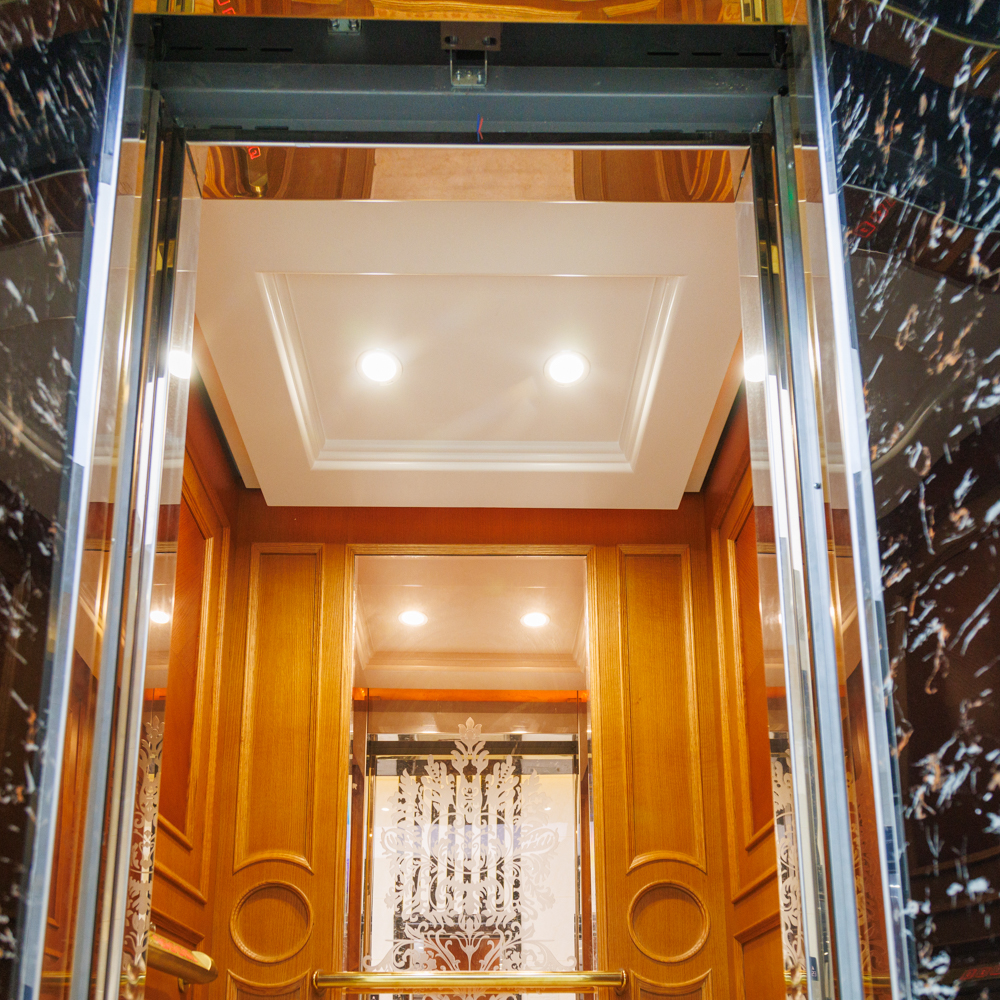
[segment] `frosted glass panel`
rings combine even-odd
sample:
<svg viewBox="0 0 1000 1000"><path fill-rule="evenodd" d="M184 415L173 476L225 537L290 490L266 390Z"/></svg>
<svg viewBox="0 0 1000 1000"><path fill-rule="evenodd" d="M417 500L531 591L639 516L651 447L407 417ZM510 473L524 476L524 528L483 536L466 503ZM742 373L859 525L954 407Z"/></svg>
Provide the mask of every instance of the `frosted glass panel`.
<svg viewBox="0 0 1000 1000"><path fill-rule="evenodd" d="M407 969L517 969L551 971L576 969L577 776L575 772L575 741L564 741L566 755L532 755L529 742L524 753L503 753L509 746L486 736L471 717L458 733L447 756L431 753L424 758L380 758L374 782L374 834L370 952L372 967L384 971Z"/></svg>

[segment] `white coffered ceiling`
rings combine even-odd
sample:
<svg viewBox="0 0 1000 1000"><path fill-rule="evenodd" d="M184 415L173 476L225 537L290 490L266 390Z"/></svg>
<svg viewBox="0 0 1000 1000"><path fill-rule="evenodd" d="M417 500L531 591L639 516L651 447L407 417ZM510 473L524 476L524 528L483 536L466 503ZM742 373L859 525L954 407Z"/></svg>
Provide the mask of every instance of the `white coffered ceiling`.
<svg viewBox="0 0 1000 1000"><path fill-rule="evenodd" d="M733 205L516 202L328 202L220 200L202 202L197 316L218 375L213 394L224 393L254 473L270 505L297 505L675 508L691 478L741 329ZM556 386L542 375L546 358L567 348L583 353L591 363L588 377L572 387ZM403 374L389 386L370 383L357 370L359 354L377 347L399 357Z"/></svg>

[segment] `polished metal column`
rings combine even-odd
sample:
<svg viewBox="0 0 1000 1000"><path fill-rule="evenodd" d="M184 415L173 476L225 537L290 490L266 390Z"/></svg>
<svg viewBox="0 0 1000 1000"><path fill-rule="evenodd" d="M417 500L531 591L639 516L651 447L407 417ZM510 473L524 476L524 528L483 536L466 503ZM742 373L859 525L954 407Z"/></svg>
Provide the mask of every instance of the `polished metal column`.
<svg viewBox="0 0 1000 1000"><path fill-rule="evenodd" d="M908 903L909 887L901 791L896 752L896 720L892 694L894 686L889 653L870 448L860 352L853 319L854 309L842 222L844 215L837 168L825 38L826 12L820 0L809 0L808 38L796 45L795 60L804 64L796 90L809 90L816 117L816 132L822 188L822 200L836 364L836 395L847 487L857 606L865 686L865 702L871 760L883 902L887 925L887 948L893 1000L912 997L912 974L916 964Z"/></svg>
<svg viewBox="0 0 1000 1000"><path fill-rule="evenodd" d="M751 152L762 328L744 330L746 356L762 355L766 361L766 375L757 392L762 393L771 488L780 597L802 915L806 986L810 998L862 998L863 988L835 640L831 611L830 567L817 403L802 252L793 137L788 97L776 97L771 133L754 136Z"/></svg>

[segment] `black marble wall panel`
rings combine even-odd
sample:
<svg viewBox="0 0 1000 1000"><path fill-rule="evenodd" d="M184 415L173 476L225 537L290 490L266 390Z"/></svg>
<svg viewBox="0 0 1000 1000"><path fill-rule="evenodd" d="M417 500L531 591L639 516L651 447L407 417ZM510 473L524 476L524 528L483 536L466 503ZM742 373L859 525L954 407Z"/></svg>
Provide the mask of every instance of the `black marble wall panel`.
<svg viewBox="0 0 1000 1000"><path fill-rule="evenodd" d="M843 191L853 304L863 371L886 603L913 933L913 996L1000 996L1000 713L1000 234L1000 4L993 0L907 0L890 5L848 0L829 6L828 54L836 149Z"/></svg>
<svg viewBox="0 0 1000 1000"><path fill-rule="evenodd" d="M105 119L112 15L95 0L15 0L0 6L0 638L0 996L13 995L17 966L22 950L22 912L35 829L35 802L48 715L47 695L52 672L50 614L65 535L70 444L73 435L93 201L95 154Z"/></svg>

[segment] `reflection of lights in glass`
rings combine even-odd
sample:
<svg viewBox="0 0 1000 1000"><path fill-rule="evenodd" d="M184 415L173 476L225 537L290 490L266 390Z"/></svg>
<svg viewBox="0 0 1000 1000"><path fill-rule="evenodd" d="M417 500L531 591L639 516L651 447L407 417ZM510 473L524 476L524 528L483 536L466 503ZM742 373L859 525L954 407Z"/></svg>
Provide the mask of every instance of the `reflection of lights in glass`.
<svg viewBox="0 0 1000 1000"><path fill-rule="evenodd" d="M395 356L384 350L371 350L361 355L358 362L358 366L362 374L372 381L382 384L386 384L395 380L401 372L401 364Z"/></svg>
<svg viewBox="0 0 1000 1000"><path fill-rule="evenodd" d="M744 366L744 376L747 381L754 382L760 382L764 380L766 376L766 365L765 358L761 355L755 355L745 359Z"/></svg>
<svg viewBox="0 0 1000 1000"><path fill-rule="evenodd" d="M415 610L409 610L401 613L398 617L400 622L409 626L422 626L428 621L427 616L422 612Z"/></svg>
<svg viewBox="0 0 1000 1000"><path fill-rule="evenodd" d="M583 379L589 373L589 363L585 357L575 352L563 351L549 358L544 367L545 374L553 381L561 385L567 385L575 383Z"/></svg>
<svg viewBox="0 0 1000 1000"><path fill-rule="evenodd" d="M162 610L152 610L150 613L150 620L156 624L166 624L170 619L170 614Z"/></svg>
<svg viewBox="0 0 1000 1000"><path fill-rule="evenodd" d="M174 349L169 351L168 363L168 367L171 374L180 379L187 379L190 377L192 368L192 360L190 352Z"/></svg>
<svg viewBox="0 0 1000 1000"><path fill-rule="evenodd" d="M521 623L526 627L533 628L537 628L542 627L548 624L550 620L548 615L542 612L528 612L520 618Z"/></svg>

